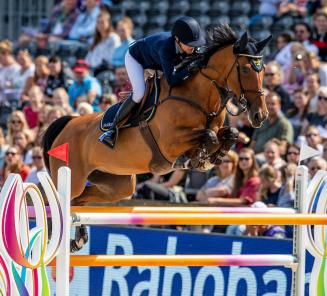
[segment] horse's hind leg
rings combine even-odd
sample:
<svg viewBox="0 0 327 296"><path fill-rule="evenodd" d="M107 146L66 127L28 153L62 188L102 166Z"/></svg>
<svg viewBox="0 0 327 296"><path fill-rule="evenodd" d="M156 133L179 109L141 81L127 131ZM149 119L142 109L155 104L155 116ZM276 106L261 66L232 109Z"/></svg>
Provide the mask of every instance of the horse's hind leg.
<svg viewBox="0 0 327 296"><path fill-rule="evenodd" d="M130 197L133 193L135 189L136 184L136 180L135 175L123 176L119 175L115 175L98 171L93 171L87 179L93 184L90 186L85 188L82 194L76 198L72 200L72 205L84 205L91 202L98 203L111 202L118 201L124 198ZM71 239L71 252L75 252L81 249L88 240L88 234L85 225L80 226L76 227L75 235L75 239Z"/></svg>

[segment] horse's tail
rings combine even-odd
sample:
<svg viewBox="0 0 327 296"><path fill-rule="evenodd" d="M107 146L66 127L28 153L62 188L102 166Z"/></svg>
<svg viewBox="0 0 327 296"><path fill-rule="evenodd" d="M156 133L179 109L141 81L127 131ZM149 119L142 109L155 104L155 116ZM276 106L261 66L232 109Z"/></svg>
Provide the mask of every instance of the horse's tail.
<svg viewBox="0 0 327 296"><path fill-rule="evenodd" d="M59 118L52 123L47 129L43 137L42 143L43 149L43 156L46 167L49 172L49 156L47 152L51 149L53 143L56 138L63 129L73 117L73 116L68 115Z"/></svg>

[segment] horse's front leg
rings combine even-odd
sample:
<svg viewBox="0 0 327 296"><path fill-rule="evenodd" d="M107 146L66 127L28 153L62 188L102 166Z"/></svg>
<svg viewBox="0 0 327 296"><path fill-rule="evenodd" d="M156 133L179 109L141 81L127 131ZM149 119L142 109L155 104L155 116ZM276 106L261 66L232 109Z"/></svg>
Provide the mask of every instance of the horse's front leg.
<svg viewBox="0 0 327 296"><path fill-rule="evenodd" d="M219 147L216 152L213 153L210 157L210 162L213 164L218 165L216 164L221 164L223 158L228 152L231 148L236 142L238 138L239 133L237 129L233 127L223 127L218 131L217 136L219 143Z"/></svg>

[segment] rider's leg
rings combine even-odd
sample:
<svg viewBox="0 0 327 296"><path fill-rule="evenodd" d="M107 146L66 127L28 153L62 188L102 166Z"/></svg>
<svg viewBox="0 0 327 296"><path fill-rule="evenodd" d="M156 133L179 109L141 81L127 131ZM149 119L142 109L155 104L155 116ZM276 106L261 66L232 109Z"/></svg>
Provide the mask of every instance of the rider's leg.
<svg viewBox="0 0 327 296"><path fill-rule="evenodd" d="M136 104L140 102L143 96L145 91L144 72L143 66L140 64L127 52L125 58L125 63L126 69L132 85L133 93L123 102L118 111L113 121L111 126L108 131L103 134L99 139L102 142L113 148L118 134L118 127L117 125L127 117Z"/></svg>

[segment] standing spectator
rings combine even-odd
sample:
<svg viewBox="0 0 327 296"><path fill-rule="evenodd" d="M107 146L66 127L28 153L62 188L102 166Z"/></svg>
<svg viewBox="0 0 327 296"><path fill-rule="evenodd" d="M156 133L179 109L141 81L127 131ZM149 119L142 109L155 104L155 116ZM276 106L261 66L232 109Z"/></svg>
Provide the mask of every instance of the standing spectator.
<svg viewBox="0 0 327 296"><path fill-rule="evenodd" d="M309 108L310 112L316 112L317 110L318 93L320 86L320 81L319 76L317 73L313 73L306 76L305 79L304 85L308 94L309 102Z"/></svg>
<svg viewBox="0 0 327 296"><path fill-rule="evenodd" d="M35 66L33 62L32 58L30 54L27 50L20 50L18 53L17 60L21 68L19 75L15 80L15 82L20 92L20 97L24 89L26 82L29 78L34 76L35 70Z"/></svg>
<svg viewBox="0 0 327 296"><path fill-rule="evenodd" d="M114 31L111 20L111 17L109 13L103 11L98 15L96 29L92 46L85 59L92 69L95 69L99 67L104 64L110 64L114 50L120 45L120 39L118 35Z"/></svg>
<svg viewBox="0 0 327 296"><path fill-rule="evenodd" d="M98 100L102 93L101 86L96 78L92 77L89 73L89 67L85 60L77 60L76 64L73 69L76 79L70 87L68 91L70 104L75 111L79 103L83 102L87 102L93 105L93 107L97 109Z"/></svg>
<svg viewBox="0 0 327 296"><path fill-rule="evenodd" d="M290 97L288 93L284 87L282 85L282 70L279 64L275 61L272 61L267 64L265 72L265 86L269 91L273 91L275 92L280 96L281 100L281 110L283 111L284 115L289 108L290 108L291 104Z"/></svg>
<svg viewBox="0 0 327 296"><path fill-rule="evenodd" d="M58 88L54 90L53 95L53 105L55 106L59 106L65 110L67 114L71 114L73 111L70 105L69 104L69 99L67 91L63 88Z"/></svg>
<svg viewBox="0 0 327 296"><path fill-rule="evenodd" d="M48 66L49 62L48 58L45 56L40 56L35 59L35 65L36 67L34 77L31 77L27 79L24 89L23 94L23 100L25 103L28 99L28 93L32 86L36 85L40 87L43 92L46 89L48 77L49 77L49 70Z"/></svg>
<svg viewBox="0 0 327 296"><path fill-rule="evenodd" d="M288 164L292 163L296 165L298 165L299 164L300 148L301 147L296 144L292 144L288 145L286 156L286 161Z"/></svg>
<svg viewBox="0 0 327 296"><path fill-rule="evenodd" d="M60 88L68 89L68 80L64 72L63 68L63 64L61 58L58 56L54 56L49 59L49 77L48 77L46 86L44 92L47 98L47 100L51 101L52 96L55 89Z"/></svg>
<svg viewBox="0 0 327 296"><path fill-rule="evenodd" d="M120 93L123 92L128 92L132 90L132 88L125 66L120 66L115 69L115 87L114 92L118 99L119 102L121 99Z"/></svg>
<svg viewBox="0 0 327 296"><path fill-rule="evenodd" d="M311 38L311 42L315 45L316 45L319 50L319 57L320 57L322 61L326 62L327 60L327 15L323 12L319 12L314 15L313 20L314 26Z"/></svg>
<svg viewBox="0 0 327 296"><path fill-rule="evenodd" d="M10 146L6 152L5 155L5 163L4 167L0 176L0 186L2 186L4 182L10 173L14 173L19 174L22 178L23 181L25 181L30 170L30 168L23 163L19 147L15 146Z"/></svg>
<svg viewBox="0 0 327 296"><path fill-rule="evenodd" d="M120 38L121 42L120 46L117 47L113 53L111 61L111 65L114 67L117 67L125 65L125 56L130 44L135 41L132 37L133 33L133 24L132 20L128 17L124 16L117 24L116 31Z"/></svg>
<svg viewBox="0 0 327 296"><path fill-rule="evenodd" d="M79 15L76 20L69 34L68 38L71 40L75 40L80 42L84 42L91 43L91 39L95 31L97 18L100 12L100 9L98 5L96 0L86 0L86 11L80 14Z"/></svg>
<svg viewBox="0 0 327 296"><path fill-rule="evenodd" d="M0 101L6 100L6 93L11 90L15 88L15 82L17 78L20 74L21 67L16 61L13 55L12 43L8 40L4 40L0 42L0 66L1 64L0 73Z"/></svg>
<svg viewBox="0 0 327 296"><path fill-rule="evenodd" d="M269 92L266 97L266 101L267 107L269 114L268 118L263 124L261 128L255 129L250 146L257 153L263 152L264 146L270 139L275 138L279 139L281 142L281 150L283 155L286 151L287 143L293 143L294 134L292 125L289 121L281 112L281 100L279 95L275 92Z"/></svg>
<svg viewBox="0 0 327 296"><path fill-rule="evenodd" d="M301 130L303 126L303 122L305 119L308 113L309 109L309 103L308 93L302 89L299 89L294 92L293 98L294 104L288 111L286 115L291 124L292 124L294 132L294 142L301 133Z"/></svg>
<svg viewBox="0 0 327 296"><path fill-rule="evenodd" d="M32 153L33 167L26 179L26 182L29 183L39 184L40 182L37 176L37 173L40 172L46 172L46 168L44 162L43 156L42 155L42 151L41 147L37 146L32 149Z"/></svg>
<svg viewBox="0 0 327 296"><path fill-rule="evenodd" d="M48 39L49 42L57 41L63 39L67 39L79 13L77 6L77 0L62 0L62 2L54 7L49 18L49 22L47 26L43 32L39 34L38 38L42 38Z"/></svg>
<svg viewBox="0 0 327 296"><path fill-rule="evenodd" d="M222 162L216 169L216 175L207 180L207 181L196 194L196 200L204 203L215 204L217 199L219 203L220 198L231 197L233 186L234 178L238 161L238 156L234 151L230 150L225 156L222 160Z"/></svg>
<svg viewBox="0 0 327 296"><path fill-rule="evenodd" d="M32 86L28 94L29 104L29 106L26 106L23 110L24 113L30 129L35 129L38 125L38 114L43 104L43 94L41 90L38 86L34 85L35 86Z"/></svg>

